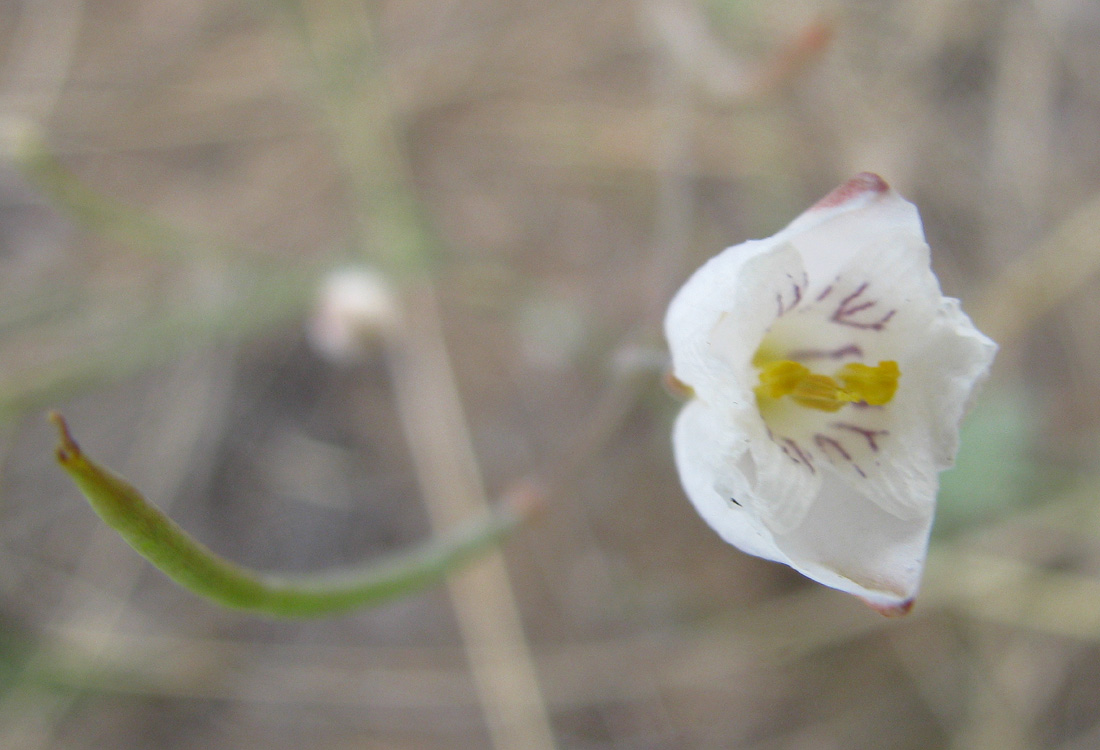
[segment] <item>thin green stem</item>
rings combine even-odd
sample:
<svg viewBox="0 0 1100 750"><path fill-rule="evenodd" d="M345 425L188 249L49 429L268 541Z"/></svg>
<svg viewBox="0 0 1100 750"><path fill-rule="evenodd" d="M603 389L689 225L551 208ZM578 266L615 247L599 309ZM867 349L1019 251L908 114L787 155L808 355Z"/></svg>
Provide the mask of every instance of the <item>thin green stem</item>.
<svg viewBox="0 0 1100 750"><path fill-rule="evenodd" d="M380 57L371 10L363 4L334 0L304 3L299 0L273 0L273 5L282 11L303 51L306 64L313 79L311 90L322 112L342 166L358 222L357 250L396 279L418 281L440 261L440 244L429 219L416 197L400 125Z"/></svg>
<svg viewBox="0 0 1100 750"><path fill-rule="evenodd" d="M306 261L289 270L247 249L213 241L100 194L64 166L31 123L0 121L0 139L24 175L61 209L86 229L144 252L182 262L211 261L210 269L227 279L227 291L215 300L163 309L157 315L121 320L111 337L95 338L66 350L65 356L26 368L10 363L0 381L0 422L29 409L38 408L76 392L160 364L186 347L242 338L284 321L298 318L312 301L324 261ZM43 299L41 293L28 303L13 306L14 314L0 307L0 327L17 329L59 313L65 326L86 315L67 290ZM40 342L50 340L51 330L34 331Z"/></svg>
<svg viewBox="0 0 1100 750"><path fill-rule="evenodd" d="M302 575L272 575L251 570L223 558L201 544L147 500L123 478L88 458L72 437L63 418L54 411L49 417L59 430L58 461L101 518L124 538L134 549L180 585L223 606L279 617L318 617L376 605L407 595L441 581L446 575L495 546L529 515L535 506L526 496L444 536L393 556L360 567Z"/></svg>
<svg viewBox="0 0 1100 750"><path fill-rule="evenodd" d="M90 187L64 166L50 149L36 126L31 123L8 124L10 149L15 163L26 178L58 207L83 226L99 235L137 249L179 259L193 260L202 256L239 256L239 249L220 249L216 243L186 232L148 213L107 197Z"/></svg>

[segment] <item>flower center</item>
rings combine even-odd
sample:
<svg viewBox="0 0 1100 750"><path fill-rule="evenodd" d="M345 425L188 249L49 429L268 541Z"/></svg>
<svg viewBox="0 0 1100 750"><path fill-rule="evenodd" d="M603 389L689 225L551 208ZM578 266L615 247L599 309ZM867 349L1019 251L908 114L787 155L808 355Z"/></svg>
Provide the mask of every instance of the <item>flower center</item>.
<svg viewBox="0 0 1100 750"><path fill-rule="evenodd" d="M802 406L828 412L835 412L847 403L863 403L876 406L885 404L891 401L897 389L900 371L896 361L881 361L874 367L859 363L847 363L832 377L816 373L800 363L792 360L775 360L760 364L760 381L755 390L758 400L777 399L787 396Z"/></svg>

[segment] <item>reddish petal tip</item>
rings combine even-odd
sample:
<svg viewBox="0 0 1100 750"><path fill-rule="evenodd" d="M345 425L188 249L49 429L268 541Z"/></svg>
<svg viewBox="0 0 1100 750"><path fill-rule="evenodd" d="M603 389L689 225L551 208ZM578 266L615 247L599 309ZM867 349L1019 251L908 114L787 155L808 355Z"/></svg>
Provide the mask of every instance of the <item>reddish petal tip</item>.
<svg viewBox="0 0 1100 750"><path fill-rule="evenodd" d="M832 191L814 205L810 210L817 210L837 207L857 198L867 195L880 195L890 191L890 186L877 174L863 171Z"/></svg>
<svg viewBox="0 0 1100 750"><path fill-rule="evenodd" d="M694 398L694 389L689 385L676 378L672 371L667 371L662 378L662 384L668 393L674 397L682 401L688 401Z"/></svg>
<svg viewBox="0 0 1100 750"><path fill-rule="evenodd" d="M893 604L886 604L866 602L871 609L886 617L899 617L907 615L913 608L915 601L914 599L909 599L899 603Z"/></svg>

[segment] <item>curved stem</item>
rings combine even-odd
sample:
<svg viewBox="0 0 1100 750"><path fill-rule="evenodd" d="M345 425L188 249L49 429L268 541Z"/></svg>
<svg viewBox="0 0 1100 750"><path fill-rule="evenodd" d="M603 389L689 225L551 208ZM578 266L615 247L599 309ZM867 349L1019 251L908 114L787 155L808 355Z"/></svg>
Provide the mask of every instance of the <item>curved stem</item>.
<svg viewBox="0 0 1100 750"><path fill-rule="evenodd" d="M213 242L193 235L147 213L104 195L86 184L64 165L55 153L51 151L37 125L29 121L6 121L0 124L0 137L6 139L10 153L22 174L56 206L84 227L102 236L142 251L182 260L205 256L236 257L245 251L239 248L220 248Z"/></svg>
<svg viewBox="0 0 1100 750"><path fill-rule="evenodd" d="M442 538L438 538L407 551L358 567L301 575L273 575L251 570L221 557L196 540L161 511L151 504L126 480L87 457L72 436L62 415L52 412L49 417L59 430L57 460L90 503L94 511L140 554L183 587L222 605L278 617L316 617L376 605L427 587L496 544L528 517L535 506L528 496L520 498Z"/></svg>

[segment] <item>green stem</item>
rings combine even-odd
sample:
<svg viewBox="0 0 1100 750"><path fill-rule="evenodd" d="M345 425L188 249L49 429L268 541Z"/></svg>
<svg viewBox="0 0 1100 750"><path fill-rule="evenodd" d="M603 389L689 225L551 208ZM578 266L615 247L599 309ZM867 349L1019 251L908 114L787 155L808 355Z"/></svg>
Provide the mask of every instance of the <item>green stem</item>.
<svg viewBox="0 0 1100 750"><path fill-rule="evenodd" d="M221 605L279 617L318 617L378 605L441 581L449 573L496 545L530 515L535 504L526 499L514 502L442 538L361 567L293 576L277 576L250 570L221 557L189 535L122 478L88 458L73 439L63 418L54 411L49 417L59 430L60 441L56 453L58 461L87 499L97 514L140 554L182 586Z"/></svg>
<svg viewBox="0 0 1100 750"><path fill-rule="evenodd" d="M288 20L304 52L305 62L314 81L310 91L316 98L342 166L358 221L358 248L372 264L378 265L398 281L416 281L441 263L439 239L416 194L400 124L378 49L371 9L365 4L334 0L272 0Z"/></svg>
<svg viewBox="0 0 1100 750"><path fill-rule="evenodd" d="M40 132L33 124L23 123L12 127L16 131L10 137L12 154L16 164L26 178L58 207L83 226L99 235L137 249L183 259L192 259L202 256L236 256L240 251L221 250L212 242L189 234L147 213L107 197L87 185L66 168L48 147Z"/></svg>
<svg viewBox="0 0 1100 750"><path fill-rule="evenodd" d="M48 359L25 368L12 361L0 377L0 424L13 416L90 387L121 378L169 359L186 347L240 339L300 316L311 302L326 260L305 261L288 270L250 250L208 240L100 194L67 169L48 147L37 128L31 123L6 123L0 119L0 142L7 138L7 148L24 175L58 207L89 230L145 252L178 261L212 260L210 271L225 275L227 292L216 298L158 310L156 315L121 321L108 338L92 337L67 350L64 357ZM67 329L82 312L67 290L45 298L39 293L31 302L13 306L15 320L4 320L10 313L0 306L0 333L5 327L18 328L55 315ZM33 332L48 351L53 331L44 325ZM29 303L31 313L23 313Z"/></svg>

